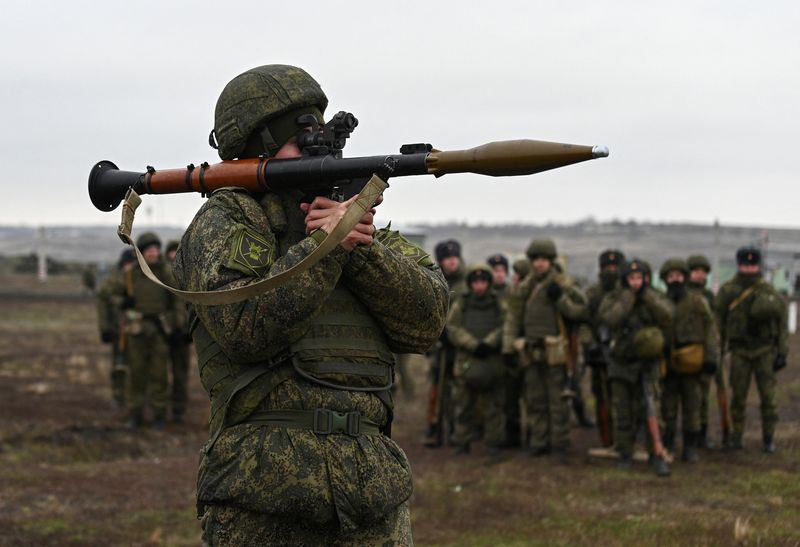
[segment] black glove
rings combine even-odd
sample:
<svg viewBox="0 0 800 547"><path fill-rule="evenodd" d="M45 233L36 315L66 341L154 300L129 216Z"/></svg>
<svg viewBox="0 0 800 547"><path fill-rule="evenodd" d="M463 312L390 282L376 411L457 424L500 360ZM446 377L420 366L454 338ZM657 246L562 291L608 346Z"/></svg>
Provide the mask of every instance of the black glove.
<svg viewBox="0 0 800 547"><path fill-rule="evenodd" d="M480 358L484 358L488 356L493 352L493 348L484 342L480 342L476 348L474 352L475 355Z"/></svg>
<svg viewBox="0 0 800 547"><path fill-rule="evenodd" d="M779 371L787 366L787 359L786 355L777 355L773 363L773 371Z"/></svg>
<svg viewBox="0 0 800 547"><path fill-rule="evenodd" d="M551 282L546 288L546 294L549 299L553 301L557 301L563 293L563 288L556 282Z"/></svg>
<svg viewBox="0 0 800 547"><path fill-rule="evenodd" d="M114 335L113 331L105 330L101 332L101 341L104 343L112 343L114 340Z"/></svg>
<svg viewBox="0 0 800 547"><path fill-rule="evenodd" d="M706 374L710 375L714 375L716 373L717 369L717 363L713 361L708 361L703 363L703 366L702 371Z"/></svg>
<svg viewBox="0 0 800 547"><path fill-rule="evenodd" d="M125 310L135 308L136 305L135 298L134 298L130 296L126 296L123 300L121 306L122 309Z"/></svg>

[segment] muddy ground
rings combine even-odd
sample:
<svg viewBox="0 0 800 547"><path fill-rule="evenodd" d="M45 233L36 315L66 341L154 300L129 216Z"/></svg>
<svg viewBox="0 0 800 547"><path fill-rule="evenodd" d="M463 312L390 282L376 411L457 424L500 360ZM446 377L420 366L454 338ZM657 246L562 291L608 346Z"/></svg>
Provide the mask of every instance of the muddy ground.
<svg viewBox="0 0 800 547"><path fill-rule="evenodd" d="M198 451L206 439L207 399L193 375L189 419L159 432L148 429L133 434L124 427L124 416L110 404L108 348L99 342L93 300L81 294L78 278L52 278L45 286L23 276L2 279L0 299L0 545L199 545L199 526L194 517L194 486ZM412 502L413 531L417 545L800 545L800 336L793 337L790 366L780 374L778 453L771 456L761 453L756 394L751 393L746 450L735 455L705 450L699 465L674 464L672 478L658 479L642 462L631 471L616 470L612 461L590 459L585 453L596 444L596 431L573 430L574 449L567 466L509 451L499 460L488 459L479 445L469 457L452 458L452 449L427 449L422 446L425 369L423 360L413 362L415 394L399 394L394 437L411 458L416 487ZM713 437L718 439L717 414L712 410Z"/></svg>

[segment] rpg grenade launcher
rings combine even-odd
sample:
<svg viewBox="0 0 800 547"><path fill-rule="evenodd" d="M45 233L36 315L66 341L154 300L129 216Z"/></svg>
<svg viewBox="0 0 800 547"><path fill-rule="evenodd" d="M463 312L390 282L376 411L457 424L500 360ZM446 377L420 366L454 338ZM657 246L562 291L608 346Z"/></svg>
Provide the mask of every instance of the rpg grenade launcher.
<svg viewBox="0 0 800 547"><path fill-rule="evenodd" d="M468 150L438 151L429 144L406 144L399 149L401 154L343 158L342 149L358 122L353 114L341 111L321 127L313 115L299 116L298 125L308 128L297 139L303 155L297 158L277 159L265 157L224 161L215 164L203 163L198 166L190 164L185 168L161 170L148 166L144 173L119 170L113 162L103 160L95 164L90 172L88 188L91 201L101 211L115 210L130 188L138 194L160 194L196 192L206 195L222 187L241 187L253 193L285 190L290 188L301 189L309 197L323 195L342 201L358 194L372 176L377 175L385 181L390 177L431 174L437 177L450 173L474 173L492 176L527 175L609 155L605 146L586 146L530 140L517 140L488 143Z"/></svg>

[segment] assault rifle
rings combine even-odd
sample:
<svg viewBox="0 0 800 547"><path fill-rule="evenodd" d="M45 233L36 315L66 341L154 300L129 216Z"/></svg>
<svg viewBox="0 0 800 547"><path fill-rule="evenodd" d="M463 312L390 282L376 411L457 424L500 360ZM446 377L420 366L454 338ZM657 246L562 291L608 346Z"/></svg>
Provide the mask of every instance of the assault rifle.
<svg viewBox="0 0 800 547"><path fill-rule="evenodd" d="M341 111L322 127L312 115L299 116L297 122L308 129L297 141L303 155L297 158L279 159L264 157L224 161L215 164L203 163L198 166L189 163L185 168L161 170L148 166L145 172L121 171L110 161L98 161L89 172L89 193L92 203L101 211L111 211L117 207L130 188L138 194L160 194L198 192L206 195L219 188L235 186L257 193L290 189L299 189L311 195L324 195L342 201L358 193L374 173L382 178L429 174L439 177L446 174L467 172L492 176L527 175L609 155L605 146L586 146L531 140L521 140L494 142L466 150L444 151L435 150L430 144L405 144L400 149L400 154L343 158L342 149L358 122L352 114Z"/></svg>

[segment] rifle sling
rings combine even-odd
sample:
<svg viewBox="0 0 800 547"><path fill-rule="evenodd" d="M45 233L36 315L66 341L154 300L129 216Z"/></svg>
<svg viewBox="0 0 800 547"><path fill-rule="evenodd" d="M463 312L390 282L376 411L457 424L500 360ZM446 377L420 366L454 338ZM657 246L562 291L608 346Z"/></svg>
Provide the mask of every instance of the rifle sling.
<svg viewBox="0 0 800 547"><path fill-rule="evenodd" d="M122 219L117 232L122 241L132 246L143 273L152 281L161 287L191 303L208 306L230 304L256 297L281 286L310 268L331 252L349 233L359 222L365 213L371 209L388 184L377 175L373 175L347 210L335 227L311 253L292 267L281 273L254 283L231 289L215 291L184 291L169 286L161 282L152 271L131 237L132 227L136 209L141 203L141 199L133 189L129 188L122 207Z"/></svg>

